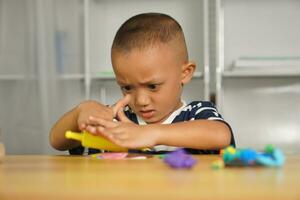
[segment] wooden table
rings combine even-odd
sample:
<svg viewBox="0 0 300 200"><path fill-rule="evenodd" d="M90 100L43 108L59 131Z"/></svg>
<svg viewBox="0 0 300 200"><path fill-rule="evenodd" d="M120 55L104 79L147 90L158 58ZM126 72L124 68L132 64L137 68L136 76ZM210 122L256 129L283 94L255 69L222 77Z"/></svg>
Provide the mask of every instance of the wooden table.
<svg viewBox="0 0 300 200"><path fill-rule="evenodd" d="M197 165L191 170L175 170L170 168L165 164L159 158L155 157L144 160L99 160L86 156L77 156L24 155L20 156L6 156L4 160L0 165L0 200L11 199L54 199L70 199L74 200L79 199L126 199L130 200L135 199L148 200L173 199L271 199L300 199L300 156L287 156L287 162L283 168L265 168L261 167L249 168L227 168L219 170L213 170L210 168L211 162L218 158L215 156L195 156L198 161Z"/></svg>

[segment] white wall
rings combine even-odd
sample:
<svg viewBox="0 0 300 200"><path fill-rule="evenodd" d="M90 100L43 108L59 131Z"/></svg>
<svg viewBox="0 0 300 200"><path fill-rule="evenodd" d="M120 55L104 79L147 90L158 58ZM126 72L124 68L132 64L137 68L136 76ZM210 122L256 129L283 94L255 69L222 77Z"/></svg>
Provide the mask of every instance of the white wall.
<svg viewBox="0 0 300 200"><path fill-rule="evenodd" d="M82 0L26 0L22 1L16 0L0 0L0 59L0 127L2 131L1 139L5 143L8 154L49 153L58 153L49 146L48 134L51 127L59 117L85 99L86 92L84 76L85 71L84 64L84 12ZM181 1L177 0L167 1L144 1L134 0L126 1L90 0L90 51L91 75L101 74L102 70L111 70L110 55L110 47L114 35L117 29L126 19L135 14L143 12L163 12L171 15L181 23L185 32L191 59L198 63L198 71L203 71L204 44L203 39L203 2L196 0ZM104 96L106 104L114 103L120 96L120 90L113 80L107 80L91 79L91 99L102 100ZM203 99L203 79L195 79L185 88L184 97L188 101L192 99Z"/></svg>

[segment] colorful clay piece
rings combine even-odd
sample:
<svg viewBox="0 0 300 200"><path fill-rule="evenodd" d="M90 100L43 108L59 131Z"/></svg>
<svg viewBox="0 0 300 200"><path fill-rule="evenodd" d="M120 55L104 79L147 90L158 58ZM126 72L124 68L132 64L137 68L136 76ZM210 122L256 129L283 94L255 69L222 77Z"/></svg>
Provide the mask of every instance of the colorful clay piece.
<svg viewBox="0 0 300 200"><path fill-rule="evenodd" d="M128 153L123 153L124 152L120 153L103 153L95 154L91 155L91 157L99 159L115 160L119 160L124 159L127 157Z"/></svg>
<svg viewBox="0 0 300 200"><path fill-rule="evenodd" d="M172 152L167 154L164 158L164 162L170 166L170 167L178 169L189 169L193 167L196 163L196 160L190 155L186 153L184 149L178 149Z"/></svg>
<svg viewBox="0 0 300 200"><path fill-rule="evenodd" d="M160 154L156 156L160 159L163 159L167 156L164 154Z"/></svg>
<svg viewBox="0 0 300 200"><path fill-rule="evenodd" d="M218 159L218 160L213 161L211 165L211 168L214 169L221 169L225 167L224 161L222 159Z"/></svg>
<svg viewBox="0 0 300 200"><path fill-rule="evenodd" d="M283 152L278 148L276 148L272 145L266 145L266 146L263 152L258 152L253 149L249 148L245 149L236 149L230 146L220 151L224 162L226 166L261 166L276 167L280 167L284 165L285 159Z"/></svg>
<svg viewBox="0 0 300 200"><path fill-rule="evenodd" d="M148 158L147 156L139 155L131 155L125 152L115 153L117 152L104 152L106 153L102 153L92 154L91 157L96 159L103 160L143 160Z"/></svg>

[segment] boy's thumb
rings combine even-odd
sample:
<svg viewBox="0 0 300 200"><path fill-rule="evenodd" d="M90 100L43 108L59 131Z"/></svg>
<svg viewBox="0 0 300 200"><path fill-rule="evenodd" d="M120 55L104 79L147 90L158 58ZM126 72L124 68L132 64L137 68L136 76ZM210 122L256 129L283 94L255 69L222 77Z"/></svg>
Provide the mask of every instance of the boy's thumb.
<svg viewBox="0 0 300 200"><path fill-rule="evenodd" d="M116 117L118 112L121 108L122 111L126 105L127 106L128 105L130 101L130 96L128 95L126 95L122 98L112 106L113 113L113 117Z"/></svg>

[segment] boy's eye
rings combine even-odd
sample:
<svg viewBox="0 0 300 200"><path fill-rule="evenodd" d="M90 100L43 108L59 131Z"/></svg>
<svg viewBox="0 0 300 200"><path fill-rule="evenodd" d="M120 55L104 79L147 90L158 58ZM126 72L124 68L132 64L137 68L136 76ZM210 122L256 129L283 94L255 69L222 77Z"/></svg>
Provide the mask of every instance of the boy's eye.
<svg viewBox="0 0 300 200"><path fill-rule="evenodd" d="M158 85L156 84L150 84L146 86L151 90L153 90L157 89Z"/></svg>
<svg viewBox="0 0 300 200"><path fill-rule="evenodd" d="M133 88L130 86L121 86L121 90L124 92L131 92L129 91Z"/></svg>

